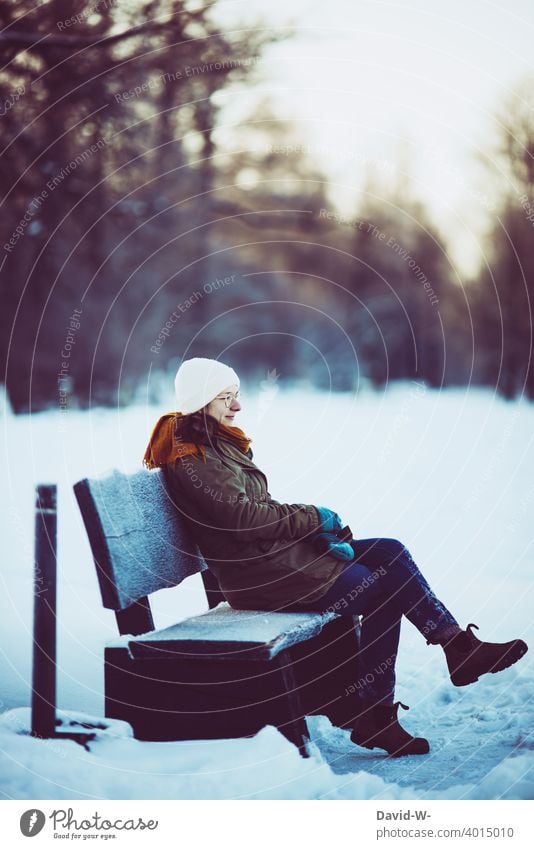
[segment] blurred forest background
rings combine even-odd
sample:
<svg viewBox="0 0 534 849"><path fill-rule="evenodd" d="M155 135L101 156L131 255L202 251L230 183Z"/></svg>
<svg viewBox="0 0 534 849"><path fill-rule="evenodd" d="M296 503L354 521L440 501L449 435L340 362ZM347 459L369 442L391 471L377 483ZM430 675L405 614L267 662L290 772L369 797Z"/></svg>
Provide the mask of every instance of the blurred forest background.
<svg viewBox="0 0 534 849"><path fill-rule="evenodd" d="M534 80L526 79L499 109L499 147L485 151L488 163L504 177L499 195L490 187L495 206L480 272L472 279L462 279L452 263L445 237L400 166L386 195L377 170L369 169L363 198L355 197L353 216L341 218L332 202L327 179L309 155L299 127L279 118L267 95L256 103L246 120L229 130L237 141L229 152L220 127L219 92L236 90L259 77L258 60L273 39L292 39L290 30L220 31L208 6L184 0L140 0L136 2L63 0L37 5L31 0L5 0L0 7L1 289L0 343L8 398L15 412L37 411L59 405L126 404L139 397L154 400L183 357L211 356L232 364L246 380L264 377L269 372L341 391L400 379L417 380L434 387L472 383L494 387L505 397L534 396L531 299L534 294Z"/></svg>

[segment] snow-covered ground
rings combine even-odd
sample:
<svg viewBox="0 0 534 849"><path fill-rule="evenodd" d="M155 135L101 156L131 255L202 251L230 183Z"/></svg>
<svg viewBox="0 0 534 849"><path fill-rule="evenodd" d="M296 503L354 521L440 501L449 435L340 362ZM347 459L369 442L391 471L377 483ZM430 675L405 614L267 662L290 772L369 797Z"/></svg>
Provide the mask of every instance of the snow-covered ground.
<svg viewBox="0 0 534 849"><path fill-rule="evenodd" d="M352 745L347 732L333 727L325 717L309 718L315 755L305 761L275 728L267 727L252 739L163 743L136 742L125 723L107 722L87 751L71 742L41 741L28 737L31 672L33 509L35 483L59 483L59 594L58 703L64 719L103 718L103 645L117 635L113 615L102 608L89 549L71 487L81 477L99 475L114 467L129 471L137 469L151 428L159 414L173 407L168 406L44 414L16 418L7 411L2 417L5 481L0 494L0 535L3 551L3 615L0 625L0 756L3 798L288 798L295 799L532 798L534 794L534 675L532 650L517 666L461 690L450 685L440 648L429 647L408 622L404 624L398 667L397 698L412 707L401 719L408 729L430 738L430 755L396 760ZM336 509L358 538L387 536L402 539L438 593L463 625L475 621L482 639L505 640L518 635L534 645L533 602L534 406L523 402L508 403L484 390L467 388L437 392L410 383L389 387L383 394L333 395L301 388L263 391L244 386L244 409L235 422L253 438L254 461L267 472L271 494L281 501L321 504ZM200 579L195 575L178 588L159 592L154 605L157 628L206 609Z"/></svg>

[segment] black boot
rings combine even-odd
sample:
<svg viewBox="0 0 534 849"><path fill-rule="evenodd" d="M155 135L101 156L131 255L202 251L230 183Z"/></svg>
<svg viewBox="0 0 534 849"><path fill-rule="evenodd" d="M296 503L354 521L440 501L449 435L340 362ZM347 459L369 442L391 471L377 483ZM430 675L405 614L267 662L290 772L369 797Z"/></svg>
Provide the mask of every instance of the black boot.
<svg viewBox="0 0 534 849"><path fill-rule="evenodd" d="M406 710L410 709L398 701L394 705L368 705L356 719L351 736L351 740L358 745L371 749L378 747L386 750L390 756L395 757L414 754L425 754L429 752L429 742L423 738L415 738L402 728L397 719L397 715L399 704Z"/></svg>
<svg viewBox="0 0 534 849"><path fill-rule="evenodd" d="M525 642L519 639L513 640L506 643L494 643L482 642L474 635L470 629L479 627L473 624L469 624L466 630L459 633L443 645L451 680L455 686L464 686L477 681L481 674L499 672L515 663L529 650Z"/></svg>

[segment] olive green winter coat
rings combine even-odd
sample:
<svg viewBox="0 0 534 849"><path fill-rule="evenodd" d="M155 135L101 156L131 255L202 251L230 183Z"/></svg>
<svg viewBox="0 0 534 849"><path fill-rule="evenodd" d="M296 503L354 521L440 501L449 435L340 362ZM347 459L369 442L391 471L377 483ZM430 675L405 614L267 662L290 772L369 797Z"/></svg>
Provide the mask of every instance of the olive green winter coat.
<svg viewBox="0 0 534 849"><path fill-rule="evenodd" d="M276 610L286 605L311 602L323 596L348 564L327 553L317 553L310 539L319 530L320 518L314 505L280 503L271 497L266 476L252 461L252 449L245 454L230 440L220 435L215 445L205 445L205 463L201 456L190 455L179 458L164 467L168 488L175 505L188 524L210 569L217 578L225 598L233 608Z"/></svg>

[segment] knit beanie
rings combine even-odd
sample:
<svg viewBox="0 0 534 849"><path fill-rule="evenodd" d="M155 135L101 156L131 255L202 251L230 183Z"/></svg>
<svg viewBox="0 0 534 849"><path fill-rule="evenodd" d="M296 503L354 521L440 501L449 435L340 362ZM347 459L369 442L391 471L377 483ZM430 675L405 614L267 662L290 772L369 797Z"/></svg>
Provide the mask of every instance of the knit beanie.
<svg viewBox="0 0 534 849"><path fill-rule="evenodd" d="M222 391L228 387L235 384L240 385L240 380L234 369L217 360L205 358L193 358L182 362L176 374L175 383L177 410L184 415L196 412L209 403Z"/></svg>

